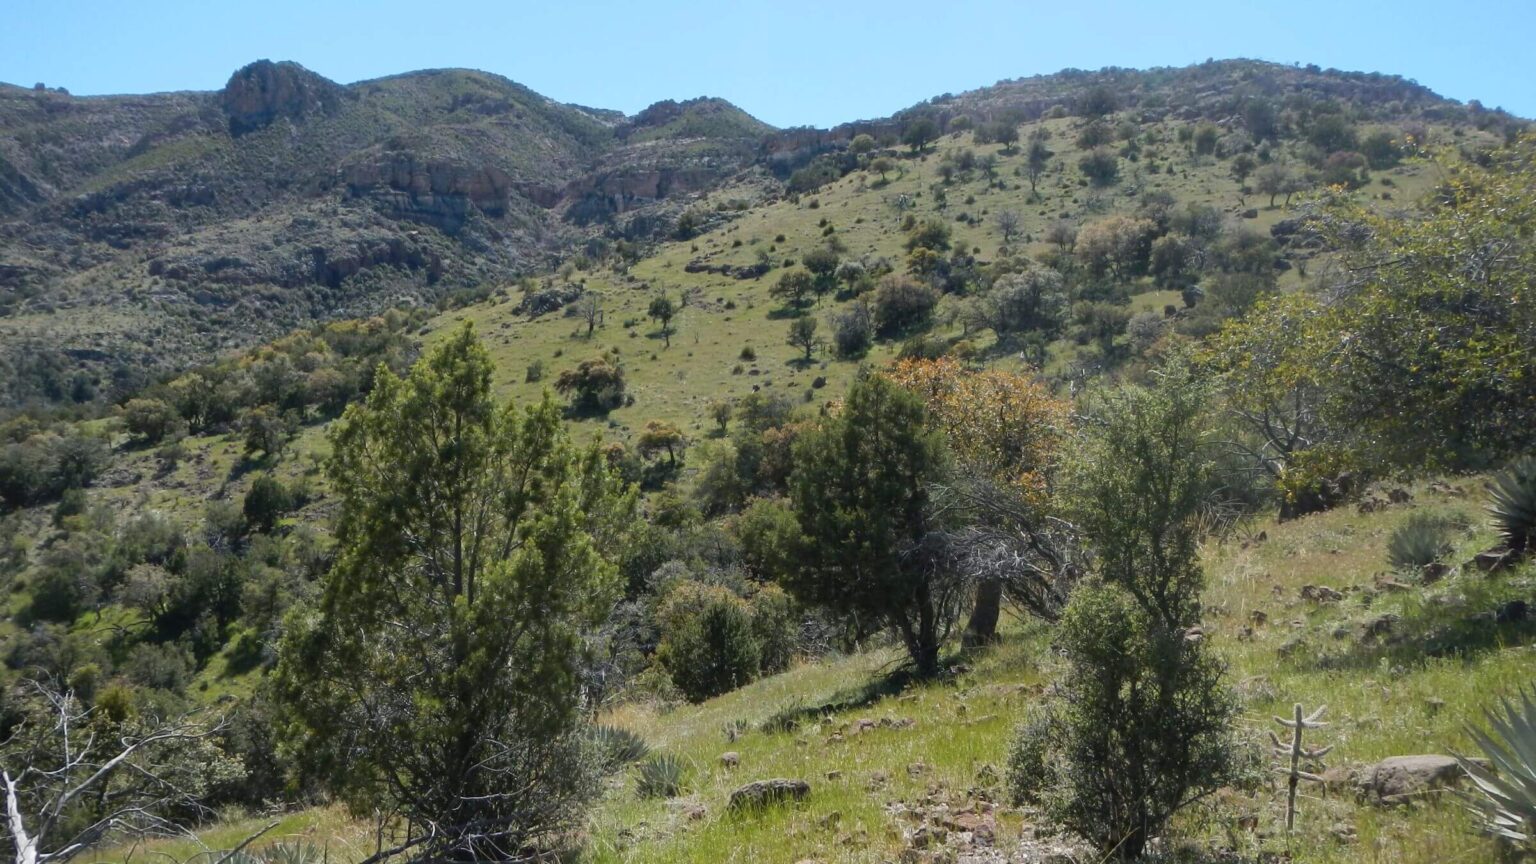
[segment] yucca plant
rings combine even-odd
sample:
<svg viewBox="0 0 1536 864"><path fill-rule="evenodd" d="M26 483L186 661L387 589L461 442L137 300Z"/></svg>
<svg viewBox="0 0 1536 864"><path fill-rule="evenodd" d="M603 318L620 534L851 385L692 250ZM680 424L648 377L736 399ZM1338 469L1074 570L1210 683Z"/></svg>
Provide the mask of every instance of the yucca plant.
<svg viewBox="0 0 1536 864"><path fill-rule="evenodd" d="M1536 457L1528 456L1517 460L1493 478L1491 499L1488 510L1506 546L1517 553L1523 553L1536 543Z"/></svg>
<svg viewBox="0 0 1536 864"><path fill-rule="evenodd" d="M1452 527L1447 519L1427 513L1412 513L1390 536L1388 544L1388 558L1393 567L1403 570L1416 570L1436 561L1448 554L1451 548Z"/></svg>
<svg viewBox="0 0 1536 864"><path fill-rule="evenodd" d="M641 798L672 798L682 793L685 784L686 766L683 760L672 754L658 754L646 760L640 764L637 782L637 792Z"/></svg>
<svg viewBox="0 0 1536 864"><path fill-rule="evenodd" d="M1486 712L1490 731L1469 727L1469 734L1486 756L1488 765L1459 756L1457 760L1476 785L1475 810L1482 816L1484 831L1528 851L1536 851L1536 693L1523 691L1519 695L1519 705L1501 697L1502 715L1492 710Z"/></svg>
<svg viewBox="0 0 1536 864"><path fill-rule="evenodd" d="M261 859L267 864L323 864L329 857L322 848L312 843L301 841L275 843L260 851Z"/></svg>
<svg viewBox="0 0 1536 864"><path fill-rule="evenodd" d="M598 724L590 727L589 734L597 754L600 766L604 773L612 773L628 765L643 759L650 751L649 746L641 736L629 730L618 727Z"/></svg>

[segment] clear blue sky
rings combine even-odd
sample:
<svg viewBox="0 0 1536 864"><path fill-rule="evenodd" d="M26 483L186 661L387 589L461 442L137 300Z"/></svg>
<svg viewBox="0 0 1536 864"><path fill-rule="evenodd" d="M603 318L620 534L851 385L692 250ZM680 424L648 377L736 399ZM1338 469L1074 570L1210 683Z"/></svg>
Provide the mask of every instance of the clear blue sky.
<svg viewBox="0 0 1536 864"><path fill-rule="evenodd" d="M888 114L930 96L1067 67L1182 65L1210 58L1246 57L1404 75L1458 100L1477 99L1527 117L1536 116L1536 73L1527 58L1536 35L1536 0L1264 2L1151 2L957 0L950 2L827 0L644 2L523 2L519 0L332 2L321 0L5 0L0 5L0 81L27 86L39 81L83 95L220 88L234 69L256 58L291 59L342 83L424 68L471 67L502 74L558 100L634 112L659 99L721 95L775 126L825 125Z"/></svg>

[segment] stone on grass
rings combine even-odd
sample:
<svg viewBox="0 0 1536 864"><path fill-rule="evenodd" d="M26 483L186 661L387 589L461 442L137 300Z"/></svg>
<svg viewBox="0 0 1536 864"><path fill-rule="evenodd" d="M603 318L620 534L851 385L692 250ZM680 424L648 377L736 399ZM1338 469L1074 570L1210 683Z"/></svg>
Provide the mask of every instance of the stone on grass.
<svg viewBox="0 0 1536 864"><path fill-rule="evenodd" d="M779 803L802 800L810 794L810 785L802 780L777 778L756 781L743 785L731 793L728 806L731 811L738 811L756 809Z"/></svg>

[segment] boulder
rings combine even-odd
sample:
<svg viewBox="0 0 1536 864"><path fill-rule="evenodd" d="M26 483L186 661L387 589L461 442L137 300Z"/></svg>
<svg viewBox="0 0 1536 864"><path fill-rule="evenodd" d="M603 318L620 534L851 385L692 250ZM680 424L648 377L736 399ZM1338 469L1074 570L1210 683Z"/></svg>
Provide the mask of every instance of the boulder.
<svg viewBox="0 0 1536 864"><path fill-rule="evenodd" d="M740 762L740 756L738 752L734 751L729 751L722 754L719 759L721 766L728 769L733 769L739 766Z"/></svg>
<svg viewBox="0 0 1536 864"><path fill-rule="evenodd" d="M1360 792L1368 799L1381 804L1404 804L1416 796L1458 785L1464 773L1454 757L1443 755L1412 755L1392 757L1362 769L1356 776Z"/></svg>
<svg viewBox="0 0 1536 864"><path fill-rule="evenodd" d="M752 782L737 788L730 796L728 806L731 811L738 811L756 809L779 803L802 800L810 794L811 786L802 780L777 778Z"/></svg>

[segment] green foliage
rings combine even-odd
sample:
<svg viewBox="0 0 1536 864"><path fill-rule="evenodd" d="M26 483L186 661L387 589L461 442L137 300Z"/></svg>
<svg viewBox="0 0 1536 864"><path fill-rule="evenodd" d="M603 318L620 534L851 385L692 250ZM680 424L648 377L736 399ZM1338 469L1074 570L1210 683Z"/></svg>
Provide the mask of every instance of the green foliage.
<svg viewBox="0 0 1536 864"><path fill-rule="evenodd" d="M1106 148L1098 148L1082 156L1078 163L1079 170L1093 185L1103 187L1113 185L1119 176L1119 160L1114 152Z"/></svg>
<svg viewBox="0 0 1536 864"><path fill-rule="evenodd" d="M1458 756L1458 762L1476 786L1474 806L1483 818L1483 830L1492 836L1528 852L1536 851L1536 695L1522 690L1517 704L1501 697L1502 716L1491 710L1485 711L1490 729L1469 728L1468 732L1491 765Z"/></svg>
<svg viewBox="0 0 1536 864"><path fill-rule="evenodd" d="M789 496L805 540L798 566L780 576L787 590L803 602L823 606L835 614L870 625L885 625L897 634L920 674L931 675L937 670L939 649L953 621L961 592L926 544L935 525L929 506L927 484L937 477L944 463L941 438L927 424L926 412L918 397L879 375L865 374L850 389L841 413L802 435L795 445Z"/></svg>
<svg viewBox="0 0 1536 864"><path fill-rule="evenodd" d="M382 374L365 405L352 407L332 433L328 476L339 502L337 558L317 610L291 616L281 648L276 682L294 762L357 810L397 812L414 824L435 826L421 842L436 856L482 855L494 848L515 848L577 819L595 787L581 757L578 712L584 631L605 619L619 590L615 558L631 515L634 501L610 472L596 446L580 451L567 442L558 411L549 400L524 409L495 405L490 394L491 362L468 326L417 363L405 379Z"/></svg>
<svg viewBox="0 0 1536 864"><path fill-rule="evenodd" d="M556 380L555 389L563 394L569 394L571 411L578 414L604 414L624 404L626 388L623 366L605 356L580 361L576 368L563 371Z"/></svg>
<svg viewBox="0 0 1536 864"><path fill-rule="evenodd" d="M1162 368L1156 390L1130 386L1100 394L1090 402L1070 481L1069 509L1095 549L1097 578L1074 589L1056 638L1069 664L1047 737L1058 785L1045 795L1048 811L1064 825L1092 841L1102 852L1133 860L1176 811L1225 783L1235 771L1231 731L1236 704L1222 683L1222 665L1211 655L1198 628L1203 574L1198 561L1202 519L1215 488L1208 453L1213 441L1207 405L1208 390L1185 365Z"/></svg>
<svg viewBox="0 0 1536 864"><path fill-rule="evenodd" d="M898 336L921 328L927 324L939 300L938 292L928 285L905 277L892 275L882 280L873 297L873 320L875 331L883 337Z"/></svg>
<svg viewBox="0 0 1536 864"><path fill-rule="evenodd" d="M1034 706L1027 710L1024 721L1017 726L1010 741L1006 762L1004 778L1010 801L1016 806L1039 804L1057 782L1051 762L1052 735L1056 721L1049 704Z"/></svg>
<svg viewBox="0 0 1536 864"><path fill-rule="evenodd" d="M672 798L682 794L686 788L688 771L687 766L683 759L673 754L665 753L652 756L640 764L637 777L636 790L639 797L643 799L662 798Z"/></svg>
<svg viewBox="0 0 1536 864"><path fill-rule="evenodd" d="M137 398L128 401L123 407L122 414L126 430L147 444L156 444L172 434L181 423L180 418L174 407L159 399L147 398Z"/></svg>
<svg viewBox="0 0 1536 864"><path fill-rule="evenodd" d="M589 736L598 753L599 762L604 773L611 774L646 757L651 750L643 737L625 728L602 724L595 724L589 728Z"/></svg>
<svg viewBox="0 0 1536 864"><path fill-rule="evenodd" d="M1448 520L1430 513L1415 512L1394 530L1388 541L1388 559L1392 566L1401 570L1418 570L1450 553L1453 527Z"/></svg>
<svg viewBox="0 0 1536 864"><path fill-rule="evenodd" d="M1536 457L1527 456L1516 461L1495 476L1490 493L1489 512L1505 545L1516 552L1523 552L1536 545Z"/></svg>
<svg viewBox="0 0 1536 864"><path fill-rule="evenodd" d="M761 666L761 652L753 627L753 618L745 603L725 589L684 582L676 586L667 601L673 611L662 615L663 635L657 658L680 690L691 702L699 702L742 686L757 677Z"/></svg>
<svg viewBox="0 0 1536 864"><path fill-rule="evenodd" d="M928 117L922 116L908 122L902 133L902 142L910 147L913 153L919 152L935 139L939 137L940 131L936 122Z"/></svg>
<svg viewBox="0 0 1536 864"><path fill-rule="evenodd" d="M280 481L268 474L263 474L254 480L244 499L243 511L247 524L255 530L270 534L279 519L294 507L294 497L288 488Z"/></svg>

